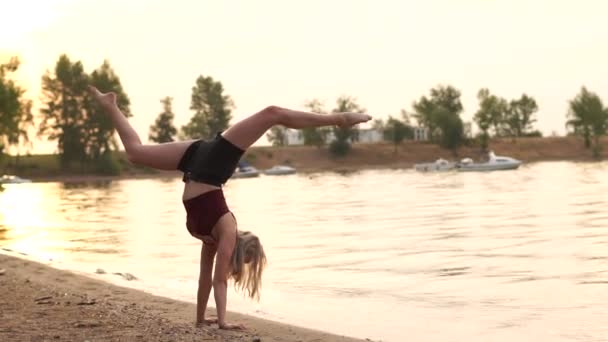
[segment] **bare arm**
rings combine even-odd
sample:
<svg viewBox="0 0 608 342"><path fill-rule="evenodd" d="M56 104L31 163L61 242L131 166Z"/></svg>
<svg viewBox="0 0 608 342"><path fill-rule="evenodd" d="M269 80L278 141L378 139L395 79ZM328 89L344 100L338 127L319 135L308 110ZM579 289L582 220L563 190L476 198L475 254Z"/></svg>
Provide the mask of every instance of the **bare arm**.
<svg viewBox="0 0 608 342"><path fill-rule="evenodd" d="M213 280L214 298L215 298L218 320L218 324L221 329L241 329L245 327L244 326L228 324L226 321L227 291L227 285L230 269L230 262L236 240L236 232L231 234L227 234L219 241L217 254L217 258Z"/></svg>
<svg viewBox="0 0 608 342"><path fill-rule="evenodd" d="M205 313L211 289L212 285L212 269L216 251L216 247L212 245L207 245L203 244L201 250L200 271L197 298L197 307L196 324L212 323L216 320L205 320Z"/></svg>

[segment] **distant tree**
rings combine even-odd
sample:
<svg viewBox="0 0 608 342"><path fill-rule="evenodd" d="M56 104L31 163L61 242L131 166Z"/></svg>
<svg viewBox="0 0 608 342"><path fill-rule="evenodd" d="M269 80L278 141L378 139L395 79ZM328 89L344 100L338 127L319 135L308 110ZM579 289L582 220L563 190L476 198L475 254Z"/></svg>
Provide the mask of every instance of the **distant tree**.
<svg viewBox="0 0 608 342"><path fill-rule="evenodd" d="M435 137L439 135L440 133L437 126L437 104L433 103L430 99L423 95L418 102L414 102L412 106L414 110L413 116L416 120L419 126L427 128L429 133L429 137L431 141L435 141Z"/></svg>
<svg viewBox="0 0 608 342"><path fill-rule="evenodd" d="M459 115L455 115L451 112L445 109L440 109L437 114L437 119L438 125L441 131L441 138L439 142L441 146L449 149L454 150L463 144L465 139L464 134L464 125L462 120Z"/></svg>
<svg viewBox="0 0 608 342"><path fill-rule="evenodd" d="M411 125L410 113L408 113L405 109L401 109L400 113L402 118L403 123L407 125Z"/></svg>
<svg viewBox="0 0 608 342"><path fill-rule="evenodd" d="M481 131L480 136L482 149L487 149L490 136L489 131L491 127L494 127L494 135L500 135L508 108L506 100L490 93L486 87L479 90L477 97L479 101L479 109L475 114L473 119Z"/></svg>
<svg viewBox="0 0 608 342"><path fill-rule="evenodd" d="M351 147L350 142L356 140L358 137L357 133L358 133L357 129L353 127L341 127L335 126L333 129L335 140L330 143L330 152L335 156L344 156L350 151ZM356 102L356 98L345 96L340 96L336 102L336 108L332 109L332 113L341 113L345 112L358 113L364 113L365 109Z"/></svg>
<svg viewBox="0 0 608 342"><path fill-rule="evenodd" d="M534 131L530 131L523 134L522 136L527 137L543 137L543 133L539 130L532 130Z"/></svg>
<svg viewBox="0 0 608 342"><path fill-rule="evenodd" d="M462 119L460 117L463 107L460 98L461 94L459 90L451 86L443 86L441 85L430 90L430 97L422 96L419 101L413 103L414 112L412 116L416 119L419 125L428 129L432 141L439 142L439 144L447 148L456 149L464 140L464 131Z"/></svg>
<svg viewBox="0 0 608 342"><path fill-rule="evenodd" d="M171 142L175 140L173 137L177 134L177 130L173 124L173 122L175 115L172 110L172 97L166 97L160 100L163 106L163 112L160 113L156 119L154 124L150 126L149 139L154 142L159 143Z"/></svg>
<svg viewBox="0 0 608 342"><path fill-rule="evenodd" d="M43 105L41 109L41 122L39 128L39 135L47 135L48 140L57 141L57 146L60 156L61 166L66 167L73 162L80 162L83 166L86 159L87 142L86 141L87 135L84 129L87 113L87 105L85 101L85 88L88 82L88 78L84 70L81 62L72 63L66 55L61 55L55 66L54 73L46 72L42 79Z"/></svg>
<svg viewBox="0 0 608 342"><path fill-rule="evenodd" d="M481 147L484 150L486 150L488 146L489 136L489 130L491 126L492 121L491 119L493 111L495 107L495 97L490 95L488 89L484 88L479 91L477 96L480 103L478 111L475 114L473 119L481 131L479 135L480 139Z"/></svg>
<svg viewBox="0 0 608 342"><path fill-rule="evenodd" d="M198 76L196 83L192 90L191 104L190 109L195 112L188 124L182 127L182 135L186 138L210 138L215 134L226 129L232 117L231 113L234 108L234 103L229 95L224 94L224 89L220 81L214 81L212 77Z"/></svg>
<svg viewBox="0 0 608 342"><path fill-rule="evenodd" d="M465 122L464 124L463 122L464 127L464 131L463 132L465 139L467 139L473 136L472 129L472 123L470 122Z"/></svg>
<svg viewBox="0 0 608 342"><path fill-rule="evenodd" d="M27 128L33 124L33 116L31 112L32 102L24 98L25 90L19 86L12 80L10 79L9 75L17 70L19 66L19 60L14 56L8 63L0 65L0 158L3 154L6 146L17 145L21 142L29 142Z"/></svg>
<svg viewBox="0 0 608 342"><path fill-rule="evenodd" d="M113 158L112 147L116 148L116 143L113 137L114 128L109 118L88 94L85 87L90 84L105 92L114 91L117 96L117 104L125 115L130 116L129 100L123 89L119 79L107 60L90 75L86 74L80 61L72 63L66 54L59 57L53 73L48 72L42 77L43 103L41 110L42 121L39 127L39 135L46 135L48 139L52 141L56 140L62 167L66 168L75 162L79 162L83 170L88 161L100 172L107 173L117 173L119 169L117 161Z"/></svg>
<svg viewBox="0 0 608 342"><path fill-rule="evenodd" d="M283 146L287 145L287 129L283 126L277 125L270 128L270 129L266 134L266 136L269 142L274 146Z"/></svg>
<svg viewBox="0 0 608 342"><path fill-rule="evenodd" d="M592 147L591 141L592 137L594 142L593 149L595 155L599 157L600 148L599 141L601 136L605 134L608 126L608 109L605 108L602 101L598 95L589 91L583 86L581 91L574 99L570 100L569 106L567 127L573 129L575 134L583 136L586 148Z"/></svg>
<svg viewBox="0 0 608 342"><path fill-rule="evenodd" d="M398 145L401 144L404 139L409 138L413 138L413 131L411 127L407 125L403 122L390 116L389 117L383 129L384 140L389 141L394 144L394 151L396 154Z"/></svg>
<svg viewBox="0 0 608 342"><path fill-rule="evenodd" d="M519 137L527 135L532 129L532 126L536 119L533 114L538 111L538 106L535 99L524 94L519 99L510 101L506 114L505 121L511 136Z"/></svg>
<svg viewBox="0 0 608 342"><path fill-rule="evenodd" d="M319 147L323 146L325 144L327 135L329 132L329 128L325 127L311 127L307 128L301 129L300 133L303 139L305 145L313 145ZM313 99L305 103L305 107L310 111L314 113L322 114L326 114L322 101L321 103L318 99Z"/></svg>
<svg viewBox="0 0 608 342"><path fill-rule="evenodd" d="M487 88L483 88L478 92L479 108L474 117L474 120L481 131L480 137L482 148L486 150L490 134L490 128L493 128L494 136L504 136L517 137L528 136L528 134L536 135L540 132L531 132L533 124L536 120L533 115L538 109L536 102L533 98L523 93L520 99L512 100L509 102L505 99L491 94Z"/></svg>

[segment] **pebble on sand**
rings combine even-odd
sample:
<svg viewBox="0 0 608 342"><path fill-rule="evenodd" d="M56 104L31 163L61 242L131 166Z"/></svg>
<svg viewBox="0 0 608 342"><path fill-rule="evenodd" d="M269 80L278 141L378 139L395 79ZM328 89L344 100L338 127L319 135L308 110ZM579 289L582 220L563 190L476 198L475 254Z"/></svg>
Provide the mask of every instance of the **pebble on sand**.
<svg viewBox="0 0 608 342"><path fill-rule="evenodd" d="M74 325L75 327L80 328L87 328L98 327L102 325L100 322L94 321L90 321L86 322L76 322Z"/></svg>

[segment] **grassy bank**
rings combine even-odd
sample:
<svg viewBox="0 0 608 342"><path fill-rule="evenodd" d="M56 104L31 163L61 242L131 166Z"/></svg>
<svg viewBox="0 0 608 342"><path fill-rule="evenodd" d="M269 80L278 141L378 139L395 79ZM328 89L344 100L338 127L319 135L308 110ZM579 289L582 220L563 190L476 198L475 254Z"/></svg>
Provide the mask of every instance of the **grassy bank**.
<svg viewBox="0 0 608 342"><path fill-rule="evenodd" d="M161 176L166 174L149 168L139 167L132 164L128 161L124 152L120 151L114 153L113 157L119 171L118 174L114 175L99 173L96 166L88 163L74 163L66 168L62 168L60 162L59 155L55 154L46 154L15 156L5 156L0 162L0 174L15 174L21 177L37 180L71 179L76 180L91 178L107 177L108 179L120 177L144 177Z"/></svg>
<svg viewBox="0 0 608 342"><path fill-rule="evenodd" d="M440 157L453 160L465 157L478 158L482 156L478 146L463 147L455 152L441 148L434 144L408 141L396 146L387 143L367 144L355 144L347 156L339 158L332 157L326 147L319 148L310 146L262 147L252 147L244 157L257 168L264 169L279 164L287 164L295 167L301 172L334 171L347 171L374 168L409 168L416 163L433 161ZM545 138L495 139L490 142L490 148L498 154L517 158L527 163L531 162L557 160L584 161L595 160L591 150L584 148L582 139L574 137L549 137ZM86 165L75 165L66 170L61 169L57 155L30 155L18 157L5 157L0 164L0 172L38 180L51 179L83 179L101 176ZM120 173L118 177L154 177L177 176L178 172L159 172L151 169L135 167L128 162L123 152L117 152L114 156L120 166ZM608 139L607 138L603 142L604 146Z"/></svg>

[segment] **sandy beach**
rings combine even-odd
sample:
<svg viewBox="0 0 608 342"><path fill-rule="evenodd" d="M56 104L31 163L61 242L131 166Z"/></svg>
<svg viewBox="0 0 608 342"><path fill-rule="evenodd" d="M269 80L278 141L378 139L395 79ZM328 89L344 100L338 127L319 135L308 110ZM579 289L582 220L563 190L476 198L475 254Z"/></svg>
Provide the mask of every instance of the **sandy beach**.
<svg viewBox="0 0 608 342"><path fill-rule="evenodd" d="M229 321L245 324L247 331L223 331L214 326L194 327L195 304L156 296L140 291L117 286L70 272L56 269L37 262L0 254L0 341L302 341L362 341L357 339L338 336L270 321L235 313L229 313ZM215 316L210 309L207 316Z"/></svg>

